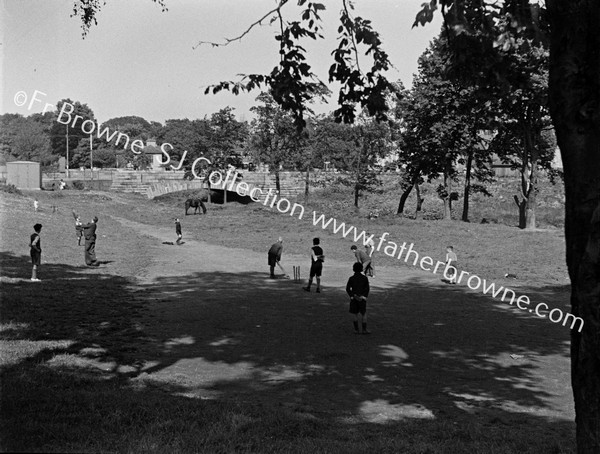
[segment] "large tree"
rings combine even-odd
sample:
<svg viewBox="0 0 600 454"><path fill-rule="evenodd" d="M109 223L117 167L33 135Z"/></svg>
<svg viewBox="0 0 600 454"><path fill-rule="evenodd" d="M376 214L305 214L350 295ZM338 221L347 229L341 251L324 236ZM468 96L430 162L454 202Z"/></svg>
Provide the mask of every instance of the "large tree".
<svg viewBox="0 0 600 454"><path fill-rule="evenodd" d="M255 99L259 103L250 109L257 117L252 121L249 144L255 161L269 166L269 170L275 175L276 188L279 192L281 188L280 175L280 170L295 170L298 162L298 157L303 155L306 148L306 133L304 129L299 131L295 126L292 116L281 108L274 100L273 96L269 93L262 93Z"/></svg>
<svg viewBox="0 0 600 454"><path fill-rule="evenodd" d="M0 116L0 152L3 156L5 160L29 160L39 162L44 166L48 165L58 158L51 153L49 135L49 129L47 117L53 115L49 113L45 116L38 114L25 117L18 114L7 114Z"/></svg>
<svg viewBox="0 0 600 454"><path fill-rule="evenodd" d="M549 95L550 109L563 162L566 198L565 228L568 266L572 286L571 301L573 314L583 318L586 327L580 332L572 330L572 380L576 412L578 451L582 453L600 453L600 33L600 2L596 0L547 0L547 10L528 0L507 0L503 3L474 0L430 0L417 15L415 25L430 22L435 10L441 7L447 28L460 32L454 42L457 57L480 47L463 45L473 37L495 35L497 44L510 46L511 39L525 27L541 40L549 36L550 52ZM354 106L361 105L378 118L384 118L389 109L385 102L385 94L391 86L382 73L390 66L378 35L366 20L352 15L347 1L342 0L339 47L335 53L330 78L340 81L338 119L352 121L355 117ZM267 75L253 75L241 86L235 83L220 84L217 88L251 89L260 84L268 85L276 94L276 102L292 112L300 127L305 123L306 102L314 93L310 80L312 72L296 39L303 37L318 38L321 25L319 11L325 8L324 4L298 0L299 5L305 7L301 21L286 22L278 15L282 32L276 37L280 44L281 62ZM85 33L96 20L96 14L104 2L75 0L75 14L81 18ZM357 66L358 48L363 43L374 60L366 73ZM474 29L468 15L478 15L484 18ZM279 0L273 13L279 13L288 0ZM549 30L542 26L539 19L547 15L550 25Z"/></svg>
<svg viewBox="0 0 600 454"><path fill-rule="evenodd" d="M555 149L547 146L543 135L545 131L552 129L548 108L548 50L544 43L536 43L531 39L517 37L507 51L502 53L506 65L503 74L508 87L498 101L498 113L500 120L496 129L497 133L491 143L493 151L505 162L518 169L520 174L520 197L515 195L514 199L519 211L519 227L529 229L536 228L536 209L539 173L541 169L550 170L552 161L554 157Z"/></svg>

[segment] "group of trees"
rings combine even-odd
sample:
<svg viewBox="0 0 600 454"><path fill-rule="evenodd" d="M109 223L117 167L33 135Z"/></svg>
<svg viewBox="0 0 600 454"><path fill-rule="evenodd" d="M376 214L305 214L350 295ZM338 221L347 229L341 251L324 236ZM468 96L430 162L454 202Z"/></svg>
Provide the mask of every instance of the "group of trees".
<svg viewBox="0 0 600 454"><path fill-rule="evenodd" d="M537 43L525 36L516 37L512 45L502 48L484 41L485 56L478 55L457 65L452 59L452 43L443 31L419 60L419 70L411 90L400 93L402 99L396 105L396 117L401 119L403 144L401 158L406 167L403 183L405 190L399 203L398 212L403 212L406 198L414 187L417 192L417 216L421 207L419 184L426 180L431 181L441 176L438 193L444 204L444 217L450 219L452 201L458 199L459 192L454 190L459 174L464 175L462 220L468 221L469 196L476 191L489 195L484 185L492 179L491 165L494 160L509 164L520 172L521 180L515 200L519 210L520 228L536 228L535 211L538 174L542 168L549 172L556 150L556 143L548 108L548 47L543 43ZM499 70L485 71L491 60Z"/></svg>
<svg viewBox="0 0 600 454"><path fill-rule="evenodd" d="M60 157L68 157L69 168L90 167L92 158L94 167L124 167L129 163L141 168L149 164L149 156L142 154L134 154L131 149L124 146L125 138L118 141L118 134L112 135L115 131L127 136L130 141L139 140L146 144L149 139L154 139L159 146L166 141L174 147L167 150L175 162L181 159L186 149L190 158L206 156L214 162L224 161L234 155L238 162L248 135L248 123L237 121L231 107L225 108L207 118L197 120L181 119L167 120L164 125L155 121L150 121L138 116L115 117L99 125L95 118L93 110L86 104L68 99L58 101L55 111L42 114L35 114L25 117L19 114L8 114L0 115L0 159L4 161L17 160L34 160L47 167L56 163ZM73 106L72 119L77 115L82 118L75 124L62 124L68 119L66 115L58 122L59 114L64 103L68 103ZM97 124L91 136L80 127L87 119Z"/></svg>

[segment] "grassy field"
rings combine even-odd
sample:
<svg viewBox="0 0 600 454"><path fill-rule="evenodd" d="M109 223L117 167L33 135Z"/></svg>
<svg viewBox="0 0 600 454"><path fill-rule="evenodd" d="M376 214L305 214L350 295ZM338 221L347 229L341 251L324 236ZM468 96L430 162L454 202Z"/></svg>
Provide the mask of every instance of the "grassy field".
<svg viewBox="0 0 600 454"><path fill-rule="evenodd" d="M181 194L172 194L152 202L141 196L82 191L0 194L2 222L0 231L1 301L1 448L5 451L58 452L205 452L574 453L573 405L569 387L568 329L534 317L460 286L445 286L437 277L379 253L369 306L371 336L353 336L343 287L352 263L351 241L312 225L309 213L301 220L255 204L209 205L208 215L184 216ZM494 215L499 224L446 222L385 215L386 207L396 208L398 189L366 196L359 211L348 205L352 196L334 188L299 204L378 235L387 232L396 241L413 243L418 253L442 260L448 243L455 246L461 267L568 312L568 284L564 256L564 241L554 187L544 187L539 216L543 229L531 233L517 230L502 199L511 197L509 185L498 185L496 197L473 206L473 220ZM325 251L324 294L307 294L289 280L267 280L266 251L279 234L284 237L284 266L301 265L305 277L311 237L320 235ZM87 218L99 216L98 269L83 266L83 248L77 245L71 210ZM42 222L43 263L40 284L29 282L28 235L35 222ZM173 217L182 218L185 246L163 245L175 239ZM384 215L368 220L366 214L376 207ZM41 212L32 212L33 195L40 200ZM517 279L506 280L505 273L515 274ZM439 203L430 197L425 206Z"/></svg>

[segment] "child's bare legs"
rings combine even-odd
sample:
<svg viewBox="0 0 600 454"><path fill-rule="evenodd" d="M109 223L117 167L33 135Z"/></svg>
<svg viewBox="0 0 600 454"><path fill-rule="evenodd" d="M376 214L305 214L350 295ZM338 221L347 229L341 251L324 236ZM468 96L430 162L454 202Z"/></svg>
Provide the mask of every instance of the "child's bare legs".
<svg viewBox="0 0 600 454"><path fill-rule="evenodd" d="M367 316L366 311L364 314L357 313L354 316L353 324L354 328L356 334L360 334L359 327L359 314L360 314L361 319L362 333L365 334L370 334L370 331L367 330Z"/></svg>
<svg viewBox="0 0 600 454"><path fill-rule="evenodd" d="M304 290L310 292L310 289L313 281L313 277L309 277L309 279L306 287L303 287Z"/></svg>
<svg viewBox="0 0 600 454"><path fill-rule="evenodd" d="M366 312L363 314L361 314L362 324L362 333L365 334L370 334L370 331L367 330L367 316Z"/></svg>
<svg viewBox="0 0 600 454"><path fill-rule="evenodd" d="M451 267L452 273L452 275L449 281L450 283L455 284L457 283L457 270L455 267Z"/></svg>

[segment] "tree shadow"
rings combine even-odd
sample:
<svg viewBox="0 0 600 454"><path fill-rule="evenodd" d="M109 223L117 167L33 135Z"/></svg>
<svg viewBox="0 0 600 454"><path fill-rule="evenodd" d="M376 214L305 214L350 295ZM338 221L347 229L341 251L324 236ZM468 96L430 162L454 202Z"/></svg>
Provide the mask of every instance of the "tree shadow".
<svg viewBox="0 0 600 454"><path fill-rule="evenodd" d="M307 413L332 424L368 424L390 430L408 424L449 424L505 427L515 439L530 439L532 426L543 433L556 430L572 440L573 414L564 410L570 405L568 360L568 329L519 311L497 300L427 279L415 278L384 288L374 286L368 308L370 336L354 335L348 308L348 298L343 289L327 288L323 294L304 293L297 282L271 279L264 273L193 272L183 276L164 276L147 285L137 286L120 276L84 273L81 268L59 264L45 266L43 287L24 281L3 283L2 319L11 321L13 328L2 332L4 339L69 340L69 345L44 348L21 361L48 362L61 355L75 355L107 366L106 373L133 391L138 380L154 382L169 399L205 399L241 402L288 410L289 419ZM28 275L27 257L1 253L2 274L10 279ZM543 300L565 291L565 286L523 289L534 300ZM18 369L21 359L3 368L3 375ZM11 398L3 393L4 406Z"/></svg>

